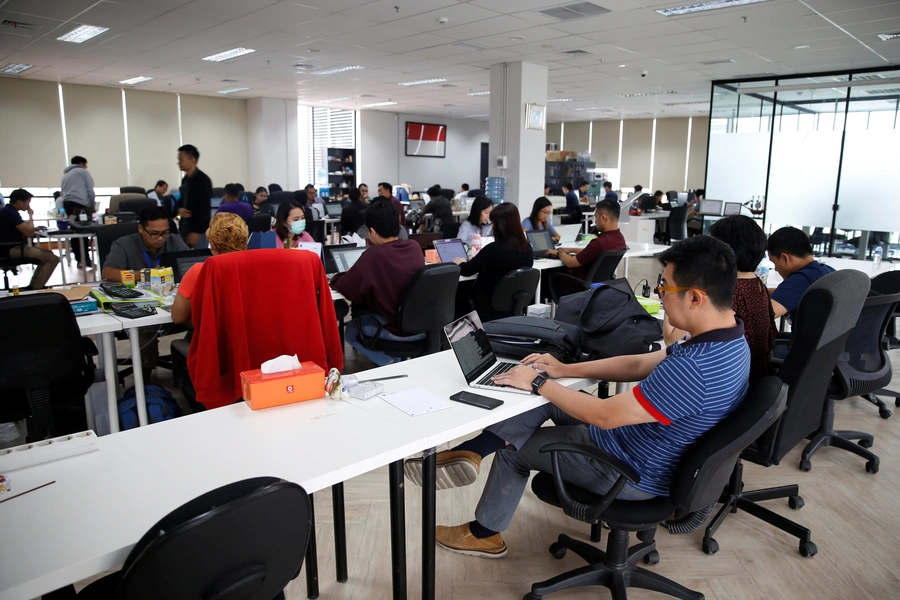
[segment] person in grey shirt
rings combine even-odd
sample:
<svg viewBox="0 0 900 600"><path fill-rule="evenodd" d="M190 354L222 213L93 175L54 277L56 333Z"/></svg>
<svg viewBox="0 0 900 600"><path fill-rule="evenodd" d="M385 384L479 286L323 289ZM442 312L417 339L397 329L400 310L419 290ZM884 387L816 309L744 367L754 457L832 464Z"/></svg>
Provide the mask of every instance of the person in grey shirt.
<svg viewBox="0 0 900 600"><path fill-rule="evenodd" d="M91 220L95 211L95 199L94 182L87 168L87 159L81 156L74 156L71 160L71 164L65 168L61 184L61 203L69 217L75 219L82 212L86 213L87 219ZM73 244L73 253L79 266L82 261L80 244ZM87 265L90 266L90 256L86 257Z"/></svg>
<svg viewBox="0 0 900 600"><path fill-rule="evenodd" d="M115 241L104 261L102 275L105 280L121 281L122 270L136 270L159 267L162 255L166 253L191 250L178 235L170 235L170 225L165 211L158 206L142 210L140 214L138 233L127 235ZM157 339L158 328L154 326L139 329L139 338L142 349L141 356L145 384L149 382L159 356Z"/></svg>

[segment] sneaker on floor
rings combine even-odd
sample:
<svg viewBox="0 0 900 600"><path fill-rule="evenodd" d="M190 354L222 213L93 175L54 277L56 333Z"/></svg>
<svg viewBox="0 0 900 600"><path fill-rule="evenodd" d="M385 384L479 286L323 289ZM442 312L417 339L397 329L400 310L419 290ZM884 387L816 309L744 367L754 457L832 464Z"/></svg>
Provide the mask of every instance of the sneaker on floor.
<svg viewBox="0 0 900 600"><path fill-rule="evenodd" d="M461 554L486 558L503 558L507 553L507 547L499 533L487 538L477 538L471 533L468 522L454 527L437 526L435 532L436 544L447 550Z"/></svg>
<svg viewBox="0 0 900 600"><path fill-rule="evenodd" d="M481 458L477 453L469 451L456 451L448 450L437 453L436 458L436 488L440 490L465 486L474 483L480 471ZM417 486L422 486L422 469L423 461L420 457L406 460L404 466L406 477Z"/></svg>

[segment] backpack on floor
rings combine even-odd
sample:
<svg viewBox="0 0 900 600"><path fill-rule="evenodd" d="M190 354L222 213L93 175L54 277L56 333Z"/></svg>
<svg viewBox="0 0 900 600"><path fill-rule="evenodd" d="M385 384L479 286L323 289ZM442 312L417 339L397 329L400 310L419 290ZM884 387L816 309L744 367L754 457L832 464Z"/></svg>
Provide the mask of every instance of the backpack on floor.
<svg viewBox="0 0 900 600"><path fill-rule="evenodd" d="M166 390L159 386L149 384L144 386L148 420L151 424L175 418L181 416L182 412L180 407L172 395ZM135 387L130 387L118 402L118 411L121 430L125 430L137 427L139 423L137 409Z"/></svg>

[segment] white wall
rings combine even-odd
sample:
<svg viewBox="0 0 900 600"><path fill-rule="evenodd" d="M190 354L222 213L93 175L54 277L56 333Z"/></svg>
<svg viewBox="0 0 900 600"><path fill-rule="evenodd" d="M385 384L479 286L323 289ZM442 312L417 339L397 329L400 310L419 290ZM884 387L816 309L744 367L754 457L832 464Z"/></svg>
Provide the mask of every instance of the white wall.
<svg viewBox="0 0 900 600"><path fill-rule="evenodd" d="M357 184L366 183L369 188L369 196L374 197L377 193L377 186L380 181L386 181L393 184L399 183L399 161L398 148L400 148L399 137L399 115L394 113L370 110L359 111L359 125L357 129Z"/></svg>
<svg viewBox="0 0 900 600"><path fill-rule="evenodd" d="M249 189L275 182L287 190L300 190L298 130L298 108L296 100L264 98L254 98L247 101L249 183L244 184Z"/></svg>

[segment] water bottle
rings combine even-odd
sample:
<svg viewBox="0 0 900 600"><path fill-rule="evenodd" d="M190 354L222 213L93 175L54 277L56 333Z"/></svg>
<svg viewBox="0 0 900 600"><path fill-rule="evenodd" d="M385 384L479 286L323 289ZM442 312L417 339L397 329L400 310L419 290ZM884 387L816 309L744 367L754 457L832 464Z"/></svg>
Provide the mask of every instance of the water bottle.
<svg viewBox="0 0 900 600"><path fill-rule="evenodd" d="M480 250L482 246L482 239L480 234L477 233L472 236L470 248L470 258L475 256Z"/></svg>
<svg viewBox="0 0 900 600"><path fill-rule="evenodd" d="M877 245L873 252L873 266L875 270L880 269L883 257L883 249L881 245Z"/></svg>
<svg viewBox="0 0 900 600"><path fill-rule="evenodd" d="M68 228L68 220L66 212L64 208L60 208L57 215L57 229L64 230Z"/></svg>
<svg viewBox="0 0 900 600"><path fill-rule="evenodd" d="M761 280L764 285L766 285L769 273L769 269L765 264L760 263L755 271L755 275Z"/></svg>

